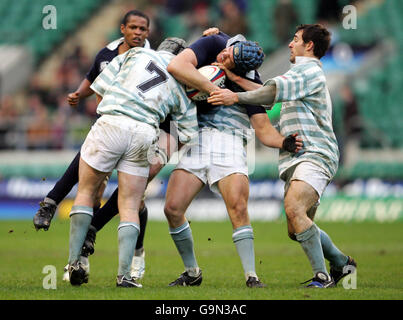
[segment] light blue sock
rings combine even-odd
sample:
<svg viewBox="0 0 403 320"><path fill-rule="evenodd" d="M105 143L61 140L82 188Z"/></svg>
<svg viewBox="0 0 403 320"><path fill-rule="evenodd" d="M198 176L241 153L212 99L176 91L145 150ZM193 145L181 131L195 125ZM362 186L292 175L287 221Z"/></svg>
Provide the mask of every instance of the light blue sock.
<svg viewBox="0 0 403 320"><path fill-rule="evenodd" d="M183 261L185 268L188 272L191 271L191 273L198 272L198 266L195 255L193 239L191 229L189 223L186 221L184 224L176 228L169 228L169 232L172 238ZM192 276L196 275L190 274Z"/></svg>
<svg viewBox="0 0 403 320"><path fill-rule="evenodd" d="M314 222L311 227L304 231L295 235L297 240L301 245L307 256L311 264L314 274L319 271L320 271L328 275L326 268L324 257L321 244L319 229Z"/></svg>
<svg viewBox="0 0 403 320"><path fill-rule="evenodd" d="M140 229L139 225L137 223L129 222L120 222L118 229L119 256L119 260L118 275L124 275L126 279L131 279L131 266L135 248Z"/></svg>
<svg viewBox="0 0 403 320"><path fill-rule="evenodd" d="M257 277L255 269L255 263L254 242L254 238L252 226L248 225L246 226L242 226L234 230L233 229L232 239L236 247L241 260L245 275L246 279L250 276Z"/></svg>
<svg viewBox="0 0 403 320"><path fill-rule="evenodd" d="M336 268L337 269L341 269L347 264L348 258L348 257L341 252L333 243L331 239L327 234L327 233L322 230L318 228L320 232L320 238L324 256L330 263L330 265Z"/></svg>
<svg viewBox="0 0 403 320"><path fill-rule="evenodd" d="M73 206L70 213L70 226L69 249L69 264L73 264L75 261L79 260L81 254L81 250L86 237L87 232L92 220L93 212L93 208L84 206Z"/></svg>

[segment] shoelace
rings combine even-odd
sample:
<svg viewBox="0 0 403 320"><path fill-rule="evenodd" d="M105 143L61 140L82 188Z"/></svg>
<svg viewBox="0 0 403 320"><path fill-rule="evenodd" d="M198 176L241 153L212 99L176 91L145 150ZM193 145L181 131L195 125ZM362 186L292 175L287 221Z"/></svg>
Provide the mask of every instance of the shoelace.
<svg viewBox="0 0 403 320"><path fill-rule="evenodd" d="M312 278L307 280L299 284L305 284L311 281L317 280L317 278L315 277Z"/></svg>

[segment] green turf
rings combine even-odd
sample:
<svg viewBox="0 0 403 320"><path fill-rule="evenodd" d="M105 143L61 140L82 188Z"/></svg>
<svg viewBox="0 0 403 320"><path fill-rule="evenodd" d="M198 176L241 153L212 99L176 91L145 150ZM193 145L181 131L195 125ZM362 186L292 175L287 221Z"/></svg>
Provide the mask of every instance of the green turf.
<svg viewBox="0 0 403 320"><path fill-rule="evenodd" d="M175 247L168 233L167 223L149 221L145 242L146 254L146 272L142 289L124 289L115 287L115 280L117 269L117 219L115 219L98 234L95 253L91 258L91 273L89 283L80 287L74 287L62 281L63 268L67 261L69 222L55 219L49 231L36 232L33 227L31 221L0 221L0 299L100 299L197 300L210 299L230 300L302 299L306 300L327 299L333 300L364 299L403 299L403 223L319 223L318 225L327 231L339 248L355 258L358 263L357 280L357 290L347 290L340 286L328 290L304 289L299 283L311 277L311 271L308 261L299 244L288 239L285 222L253 222L254 229L257 273L268 286L264 289L250 289L246 287L239 258L231 239L232 230L229 222L195 222L191 224L195 241L195 248L199 264L204 274L202 286L194 288L168 288L167 284L178 276L183 270L183 266ZM57 269L57 290L45 290L42 285L45 275L41 271L45 265L54 265Z"/></svg>

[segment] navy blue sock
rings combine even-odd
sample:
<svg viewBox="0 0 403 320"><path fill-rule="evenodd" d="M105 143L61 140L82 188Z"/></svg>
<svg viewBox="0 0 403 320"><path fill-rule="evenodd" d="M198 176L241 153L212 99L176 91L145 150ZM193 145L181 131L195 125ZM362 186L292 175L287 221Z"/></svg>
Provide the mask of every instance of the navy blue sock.
<svg viewBox="0 0 403 320"><path fill-rule="evenodd" d="M118 189L116 189L108 200L98 211L94 212L94 216L92 220L91 225L95 227L98 231L102 229L117 213L118 215Z"/></svg>
<svg viewBox="0 0 403 320"><path fill-rule="evenodd" d="M146 206L141 210L139 212L140 232L138 238L137 237L136 249L141 249L143 246L143 242L145 234L146 227L148 218L148 210Z"/></svg>
<svg viewBox="0 0 403 320"><path fill-rule="evenodd" d="M67 169L64 174L57 182L52 190L47 194L47 198L49 198L55 201L57 205L67 196L72 189L78 182L78 173L79 167L80 153L79 151Z"/></svg>

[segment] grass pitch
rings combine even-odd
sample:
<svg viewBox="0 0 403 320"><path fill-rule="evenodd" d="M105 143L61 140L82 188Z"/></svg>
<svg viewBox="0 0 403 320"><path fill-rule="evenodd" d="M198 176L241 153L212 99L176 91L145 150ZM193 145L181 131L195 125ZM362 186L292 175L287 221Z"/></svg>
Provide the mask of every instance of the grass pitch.
<svg viewBox="0 0 403 320"><path fill-rule="evenodd" d="M263 289L251 289L246 287L240 260L231 239L232 231L230 222L191 222L198 262L203 271L203 282L200 287L168 288L167 284L177 278L184 268L175 246L168 233L168 227L166 222L149 221L145 239L146 259L146 270L142 289L132 289L116 288L115 281L118 264L117 249L117 229L118 221L115 217L97 236L95 255L90 257L91 269L89 283L78 287L73 287L68 283L62 281L63 267L67 264L69 221L54 220L49 231L35 231L31 221L0 221L0 299L5 300L47 299L62 300L104 300L269 300L315 300L386 299L403 300L403 223L318 223L331 237L334 242L343 252L354 257L358 264L356 289L345 290L340 282L339 287L325 290L305 289L299 283L313 276L309 263L299 244L288 239L285 221L271 222L252 222L255 236L256 268L260 279L269 286ZM42 287L45 275L41 272L46 265L54 265L57 271L57 290L47 290Z"/></svg>

